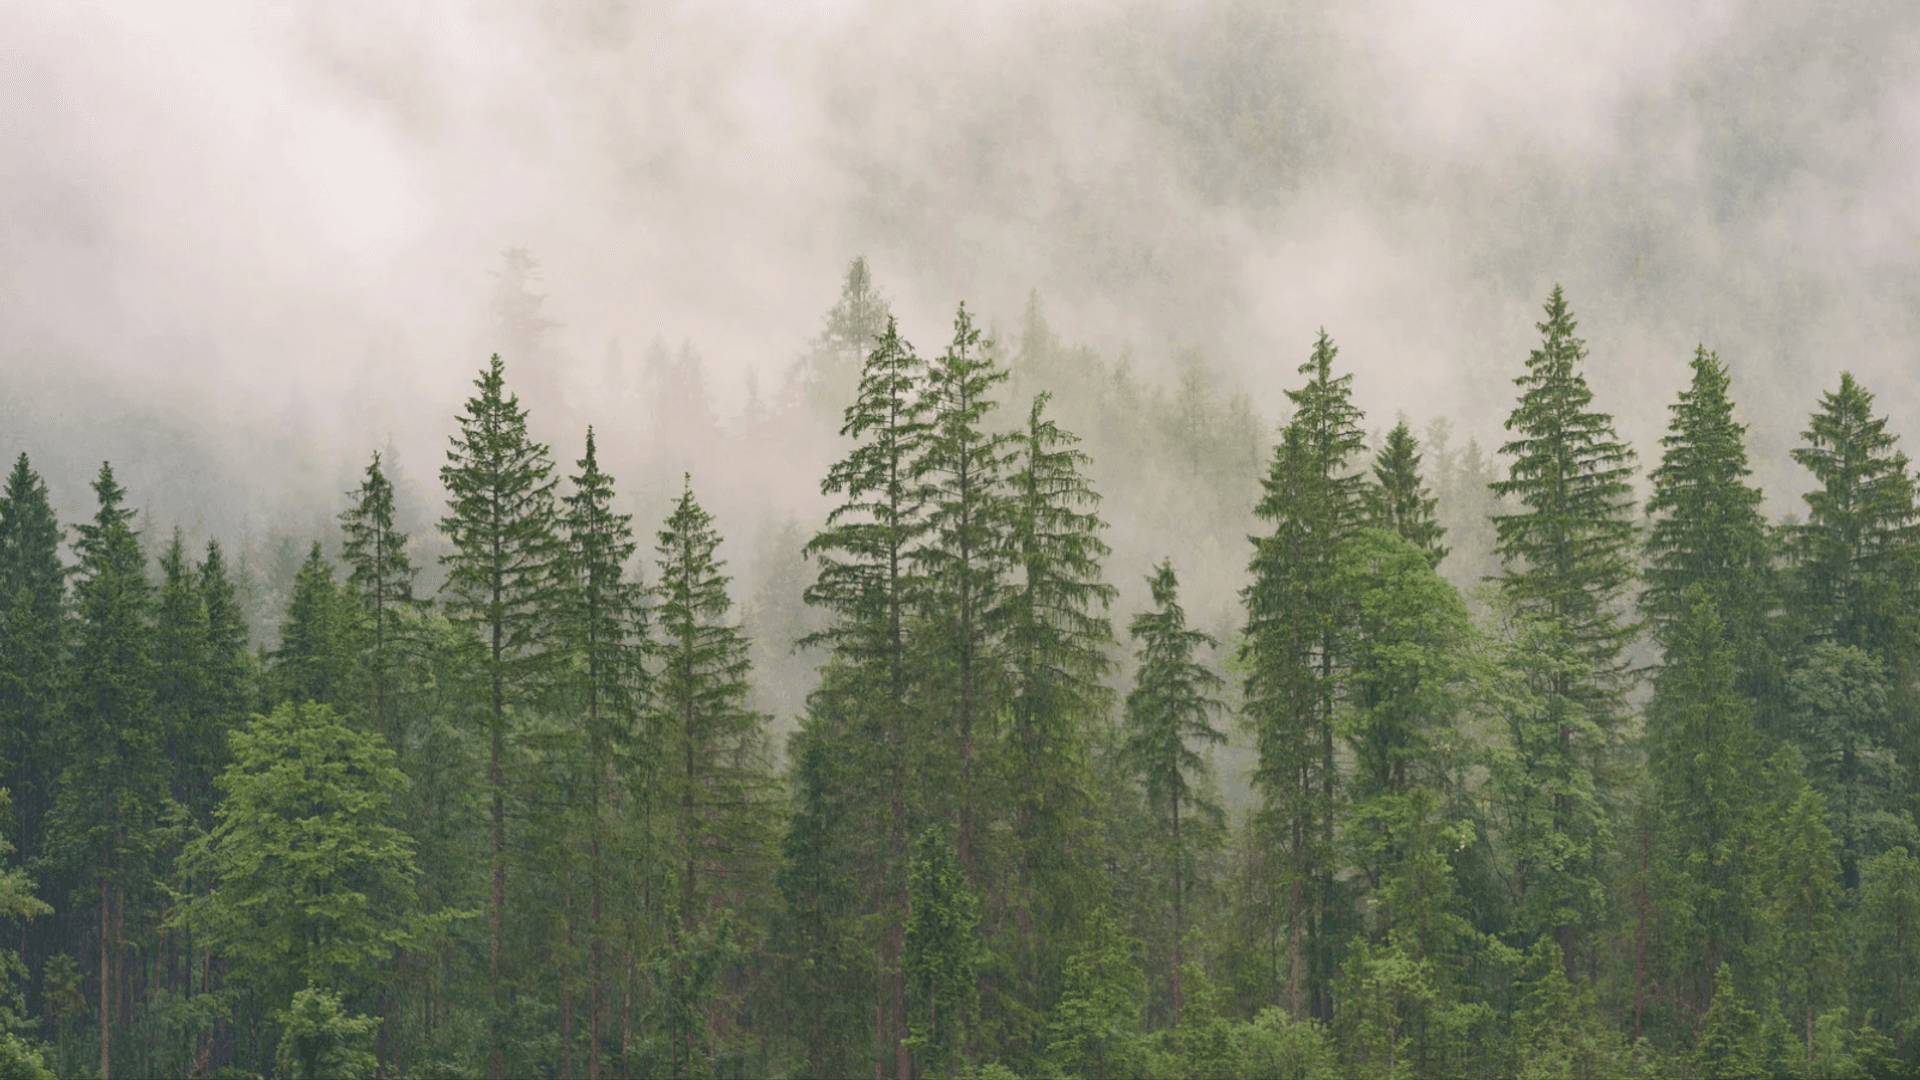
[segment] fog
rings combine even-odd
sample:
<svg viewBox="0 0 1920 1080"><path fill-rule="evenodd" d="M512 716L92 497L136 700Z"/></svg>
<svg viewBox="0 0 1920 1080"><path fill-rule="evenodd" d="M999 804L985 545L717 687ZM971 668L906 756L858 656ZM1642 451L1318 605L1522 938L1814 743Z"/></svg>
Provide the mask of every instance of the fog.
<svg viewBox="0 0 1920 1080"><path fill-rule="evenodd" d="M388 445L428 506L452 419L491 350L487 304L507 249L531 251L555 331L538 431L569 464L588 421L620 462L649 434L649 408L606 375L610 350L631 364L655 338L699 352L722 419L742 410L748 373L769 393L820 327L849 259L864 253L912 341L937 352L961 299L1008 336L1037 288L1059 335L1165 383L1192 349L1271 424L1319 326L1335 335L1372 425L1444 415L1491 449L1546 291L1563 282L1589 342L1595 392L1649 464L1696 341L1730 362L1773 514L1795 510L1802 481L1786 459L1817 393L1850 368L1872 389L1911 449L1920 427L1914 392L1920 153L1920 9L1905 4L1653 3L1424 2L906 5L870 3L330 3L0 4L0 451L31 453L69 521L91 509L84 481L109 456L153 523L259 538L281 528L323 528L368 452ZM720 506L807 513L812 486L738 461L719 470ZM720 522L739 541L764 524Z"/></svg>

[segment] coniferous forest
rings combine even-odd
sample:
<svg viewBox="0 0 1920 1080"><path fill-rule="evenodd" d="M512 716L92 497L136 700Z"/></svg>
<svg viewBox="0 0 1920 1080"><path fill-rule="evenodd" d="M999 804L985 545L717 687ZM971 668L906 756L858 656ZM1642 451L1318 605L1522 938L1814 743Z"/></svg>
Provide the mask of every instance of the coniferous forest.
<svg viewBox="0 0 1920 1080"><path fill-rule="evenodd" d="M771 460L808 416L838 429L837 454L815 479L827 511L762 537L756 588L736 581L698 469L637 479L609 473L617 413L553 446L533 438L513 350L480 363L432 486L411 495L377 451L272 591L227 543L156 531L105 462L85 521L61 521L29 454L13 463L0 504L0 707L7 829L0 889L0 1076L564 1077L1881 1077L1920 1069L1920 538L1914 471L1868 387L1842 370L1786 433L1802 484L1795 513L1768 521L1729 367L1707 343L1671 359L1690 373L1658 446L1631 447L1595 403L1574 303L1556 287L1544 300L1497 448L1361 413L1333 335L1301 342L1278 425L1194 375L1169 392L1058 341L1036 294L1018 331L998 340L963 303L936 346L915 345L858 259L814 347L744 438ZM1164 549L1121 576L1108 536L1119 517Z"/></svg>

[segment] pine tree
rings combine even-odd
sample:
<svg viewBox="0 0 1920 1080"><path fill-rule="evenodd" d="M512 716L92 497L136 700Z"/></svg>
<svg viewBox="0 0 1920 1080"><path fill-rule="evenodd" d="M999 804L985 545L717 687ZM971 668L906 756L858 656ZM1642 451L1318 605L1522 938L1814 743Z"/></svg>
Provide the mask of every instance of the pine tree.
<svg viewBox="0 0 1920 1080"><path fill-rule="evenodd" d="M111 1046L117 975L124 979L117 943L124 940L128 893L155 878L148 861L152 851L152 833L167 796L160 730L153 712L153 664L150 650L152 598L138 536L130 525L135 512L124 507L125 492L115 480L110 466L104 463L93 485L99 505L92 523L78 525L79 578L75 590L77 618L72 666L72 694L67 715L66 760L49 825L49 853L55 861L85 873L98 906L100 1075L111 1076Z"/></svg>
<svg viewBox="0 0 1920 1080"><path fill-rule="evenodd" d="M989 932L1015 969L1007 988L1012 1004L994 996L984 1003L1006 1046L1032 1051L1045 1037L1037 1025L1061 990L1061 972L1074 938L1105 898L1093 855L1097 825L1091 800L1090 734L1106 722L1112 695L1102 682L1110 667L1111 626L1104 612L1117 592L1103 577L1105 523L1099 515L1100 497L1085 474L1091 463L1076 439L1046 414L1052 398L1044 393L1035 398L1013 449L1009 538L1013 571L995 615L1009 698L999 787L1011 809L1010 897L992 916Z"/></svg>
<svg viewBox="0 0 1920 1080"><path fill-rule="evenodd" d="M1706 590L1724 634L1728 634L1737 655L1737 687L1751 699L1764 704L1777 696L1777 674L1767 631L1774 604L1771 537L1760 512L1762 492L1747 483L1746 426L1734 420L1727 368L1715 354L1699 346L1692 361L1692 383L1669 408L1672 418L1661 465L1651 473L1653 491L1646 509L1655 520L1647 539L1647 564L1640 606L1660 639L1692 613L1684 592L1695 584Z"/></svg>
<svg viewBox="0 0 1920 1080"><path fill-rule="evenodd" d="M0 673L0 785L10 789L18 828L14 832L23 860L40 854L42 821L48 811L62 765L62 742L59 732L61 666L67 632L66 573L57 551L64 538L49 502L46 486L22 453L8 477L0 503Z"/></svg>
<svg viewBox="0 0 1920 1080"><path fill-rule="evenodd" d="M567 703L585 747L587 771L582 788L586 793L589 872L588 939L589 1079L599 1080L605 1017L608 933L603 924L606 893L626 880L608 854L611 804L616 776L633 772L638 720L646 694L643 654L647 619L643 584L624 571L636 548L630 515L613 512L613 478L600 469L592 427L588 427L580 472L571 478L574 493L563 498L561 522L566 543L562 562L564 582L557 638L569 662ZM649 761L640 776L652 777L654 762Z"/></svg>
<svg viewBox="0 0 1920 1080"><path fill-rule="evenodd" d="M507 866L506 828L508 724L520 708L537 702L549 662L542 644L549 624L556 539L552 465L547 447L528 438L525 411L505 389L503 365L497 353L475 382L479 394L469 399L440 476L449 494L449 514L440 523L455 549L441 559L449 574L442 589L443 609L454 624L480 639L484 655L480 661L489 747L488 783L491 801L489 947L489 971L494 1003L490 1076L498 1080L505 1070L500 1019L507 1003L501 941Z"/></svg>
<svg viewBox="0 0 1920 1080"><path fill-rule="evenodd" d="M954 847L939 827L929 827L918 836L908 870L910 902L903 965L907 974L912 1048L917 1052L921 1074L953 1075L964 1070L970 1032L978 1012L979 901L968 884Z"/></svg>
<svg viewBox="0 0 1920 1080"><path fill-rule="evenodd" d="M1403 417L1390 432L1375 458L1373 470L1375 483L1370 493L1369 523L1374 527L1398 533L1425 552L1431 564L1437 568L1451 550L1441 543L1446 531L1436 518L1438 499L1431 494L1422 477L1420 446Z"/></svg>
<svg viewBox="0 0 1920 1080"><path fill-rule="evenodd" d="M280 645L272 654L270 681L277 701L312 702L347 707L360 679L357 657L361 629L354 600L335 582L335 569L316 540L296 576L280 634Z"/></svg>
<svg viewBox="0 0 1920 1080"><path fill-rule="evenodd" d="M1329 1016L1335 933L1320 923L1333 915L1334 799L1337 791L1334 676L1339 657L1338 599L1329 592L1341 546L1360 525L1365 507L1365 478L1348 464L1363 448L1360 411L1351 403L1351 375L1332 374L1337 350L1323 329L1300 372L1310 377L1304 388L1287 392L1296 412L1281 434L1256 512L1274 531L1258 539L1249 570L1252 581L1241 593L1248 617L1241 658L1247 667L1246 710L1255 731L1260 759L1254 779L1265 797L1265 813L1285 848L1288 938L1286 1007L1292 1017Z"/></svg>
<svg viewBox="0 0 1920 1080"><path fill-rule="evenodd" d="M929 432L921 389L924 367L891 318L863 367L857 400L847 408L841 434L855 443L847 455L830 469L821 493L844 497L805 551L820 566L815 582L806 592L807 603L827 609L833 623L802 643L830 647L835 674L824 681L810 708L809 724L822 725L822 736L865 758L858 769L870 778L873 833L884 842L862 860L877 878L866 886L877 905L879 1001L876 1040L901 1080L908 1080L912 1065L907 1047L905 982L900 969L906 908L904 866L907 836L907 784L911 673L908 627L922 584L908 557L926 531L926 491L912 471Z"/></svg>
<svg viewBox="0 0 1920 1080"><path fill-rule="evenodd" d="M657 538L658 572L652 616L657 632L649 646L655 657L653 726L665 745L668 766L662 779L671 792L672 838L679 916L673 939L677 942L708 931L755 900L773 845L771 780L765 765L765 716L749 709L750 644L740 626L727 620L731 607L713 519L696 501L689 481ZM690 1040L671 1048L677 1071L693 1067L698 1052Z"/></svg>
<svg viewBox="0 0 1920 1080"><path fill-rule="evenodd" d="M1515 435L1500 451L1512 458L1508 479L1491 485L1497 495L1518 500L1519 511L1495 519L1506 572L1499 582L1507 600L1557 642L1546 650L1568 661L1535 669L1546 680L1535 687L1537 706L1515 720L1517 739L1554 786L1550 820L1536 823L1544 831L1516 845L1516 878L1527 934L1556 933L1565 963L1572 970L1579 936L1596 920L1598 862L1607 846L1606 781L1628 673L1623 653L1638 630L1619 610L1634 573L1635 529L1630 516L1633 453L1614 433L1610 416L1590 410L1592 394L1579 367L1587 352L1558 285L1546 303L1542 345L1528 356L1527 373L1514 380L1523 392L1505 427Z"/></svg>
<svg viewBox="0 0 1920 1080"><path fill-rule="evenodd" d="M1886 431L1887 418L1872 416L1873 395L1843 371L1839 388L1822 396L1821 407L1802 434L1806 444L1792 451L1793 460L1809 470L1820 487L1805 496L1809 518L1789 535L1796 603L1804 629L1812 637L1867 649L1886 661L1910 646L1915 627L1913 604L1920 554L1920 508L1916 508L1908 457L1896 449L1897 438Z"/></svg>
<svg viewBox="0 0 1920 1080"><path fill-rule="evenodd" d="M407 554L408 537L395 528L394 487L381 468L380 454L375 451L359 488L349 494L354 503L340 515L344 538L341 555L350 568L346 583L360 603L366 619L364 668L372 693L368 721L397 749L401 744L394 720L392 703L409 628L405 617L419 607L412 593L416 572Z"/></svg>
<svg viewBox="0 0 1920 1080"><path fill-rule="evenodd" d="M212 695L210 663L210 624L199 576L187 559L181 532L177 527L159 562L162 577L155 612L154 654L156 681L155 705L172 777L172 798L188 807L197 823L205 824L213 807L214 792L201 786L208 745L224 737L224 730L214 727L224 720Z"/></svg>
<svg viewBox="0 0 1920 1080"><path fill-rule="evenodd" d="M1713 994L1723 962L1746 966L1741 944L1757 936L1751 902L1753 873L1750 828L1761 816L1754 765L1758 756L1750 703L1736 692L1734 648L1722 632L1718 591L1698 582L1689 584L1679 599L1693 608L1665 628L1666 659L1647 718L1647 754L1657 805L1657 851L1667 866L1672 911L1663 919L1663 935L1677 951L1681 966L1667 983L1697 1008Z"/></svg>
<svg viewBox="0 0 1920 1080"><path fill-rule="evenodd" d="M992 714L990 616L1004 581L1009 506L1002 485L1009 438L983 429L997 389L1007 378L963 303L956 314L954 339L946 352L929 367L926 389L929 434L913 471L926 487L929 529L925 539L912 553L928 585L920 606L927 627L922 635L931 661L929 699L950 701L950 715L934 718L937 725L950 731L958 769L957 845L960 865L973 887L981 884L980 860L975 850L977 826L976 760L980 752L976 724Z"/></svg>
<svg viewBox="0 0 1920 1080"><path fill-rule="evenodd" d="M1211 771L1193 746L1223 744L1227 737L1212 724L1212 718L1225 710L1218 696L1224 680L1195 658L1196 651L1218 647L1216 638L1188 627L1177 593L1178 581L1170 560L1163 560L1148 579L1154 610L1136 615L1128 629L1138 648L1134 686L1127 696L1125 753L1144 786L1151 809L1169 830L1167 856L1171 872L1172 1022L1177 1027L1184 1004L1182 983L1185 894L1192 881L1190 854L1181 832L1181 810L1184 806L1217 823L1225 822L1221 808L1194 788L1188 777L1203 778Z"/></svg>

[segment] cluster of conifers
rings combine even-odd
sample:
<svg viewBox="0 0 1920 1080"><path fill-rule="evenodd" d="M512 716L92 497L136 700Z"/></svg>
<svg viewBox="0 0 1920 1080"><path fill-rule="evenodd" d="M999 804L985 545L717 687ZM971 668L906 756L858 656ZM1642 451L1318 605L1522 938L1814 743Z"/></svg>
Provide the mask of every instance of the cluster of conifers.
<svg viewBox="0 0 1920 1080"><path fill-rule="evenodd" d="M0 967L0 1071L16 1074L507 1076L1867 1076L1914 1066L1920 993L1920 863L1912 854L1920 779L1920 528L1909 464L1851 376L1822 398L1794 457L1815 479L1803 521L1767 524L1719 359L1697 351L1641 517L1633 506L1634 455L1592 403L1572 316L1556 288L1523 373L1490 503L1502 572L1469 600L1436 572L1449 553L1413 434L1401 423L1371 454L1331 339L1319 335L1264 477L1237 635L1227 644L1187 625L1172 559L1155 567L1119 694L1102 522L1085 455L1037 394L1011 429L993 423L1009 376L961 306L949 348L928 360L876 319L824 492L836 505L806 546L818 678L778 772L709 516L686 484L644 573L591 434L564 490L495 358L476 382L442 473L445 586L424 600L377 454L342 518L341 580L318 544L295 580L276 647L255 654L220 545L191 560L177 532L153 580L123 492L104 465L67 567L45 487L22 456L0 501L0 747L18 867L0 876L0 912L22 930ZM1252 752L1252 806L1228 816L1210 766L1231 722Z"/></svg>

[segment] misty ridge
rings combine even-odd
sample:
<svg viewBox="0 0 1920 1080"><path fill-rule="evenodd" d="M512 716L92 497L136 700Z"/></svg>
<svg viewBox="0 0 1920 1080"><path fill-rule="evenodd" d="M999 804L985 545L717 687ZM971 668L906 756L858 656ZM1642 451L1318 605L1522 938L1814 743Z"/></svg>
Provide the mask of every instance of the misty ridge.
<svg viewBox="0 0 1920 1080"><path fill-rule="evenodd" d="M869 4L447 3L400 9L355 1L141 10L87 3L0 12L0 456L0 1072L25 1076L966 1077L1911 1076L1920 1063L1920 510L1915 490L1920 14L1898 4L1628 3L1588 12L1532 2L1004 3L952 12Z"/></svg>

